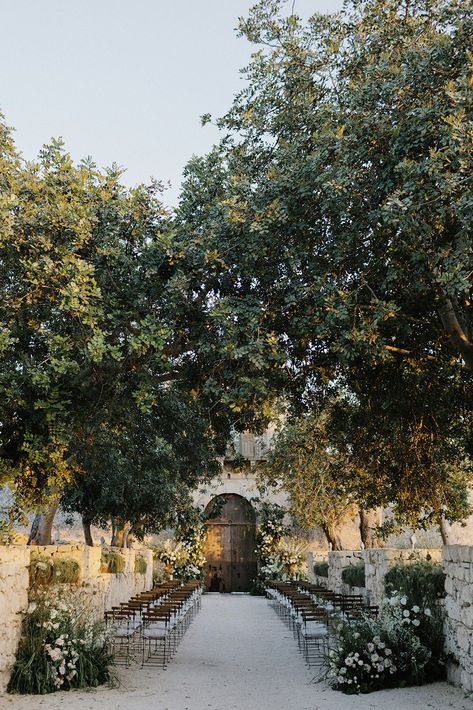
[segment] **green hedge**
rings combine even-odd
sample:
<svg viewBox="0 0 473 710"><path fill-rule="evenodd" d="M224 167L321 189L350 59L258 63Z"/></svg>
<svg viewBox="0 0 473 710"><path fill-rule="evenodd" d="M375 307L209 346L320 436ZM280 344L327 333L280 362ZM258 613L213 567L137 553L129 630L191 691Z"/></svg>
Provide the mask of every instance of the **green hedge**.
<svg viewBox="0 0 473 710"><path fill-rule="evenodd" d="M352 587L365 587L365 567L364 563L358 563L360 564L351 565L347 567L342 570L342 580L348 585Z"/></svg>
<svg viewBox="0 0 473 710"><path fill-rule="evenodd" d="M123 556L118 552L112 551L102 551L102 563L101 567L103 572L114 573L116 574L123 573L125 569L125 560Z"/></svg>
<svg viewBox="0 0 473 710"><path fill-rule="evenodd" d="M425 561L410 564L400 563L391 568L387 573L385 577L385 587L387 595L391 596L396 592L407 597L411 605L417 605L422 608L427 604L432 604L445 596L445 575L440 564Z"/></svg>
<svg viewBox="0 0 473 710"><path fill-rule="evenodd" d="M328 577L328 575L329 565L327 561L322 561L314 563L313 570L315 575L323 577Z"/></svg>
<svg viewBox="0 0 473 710"><path fill-rule="evenodd" d="M72 584L79 582L80 570L80 566L78 562L71 558L58 558L54 560L54 571L55 581L62 583L68 583Z"/></svg>
<svg viewBox="0 0 473 710"><path fill-rule="evenodd" d="M30 587L47 586L54 583L66 583L73 584L79 582L80 572L80 565L75 559L64 557L54 558L43 555L36 555L31 561L29 573L30 573Z"/></svg>
<svg viewBox="0 0 473 710"><path fill-rule="evenodd" d="M140 555L139 555L135 557L134 568L135 573L141 574L145 574L147 570L147 563L144 557Z"/></svg>

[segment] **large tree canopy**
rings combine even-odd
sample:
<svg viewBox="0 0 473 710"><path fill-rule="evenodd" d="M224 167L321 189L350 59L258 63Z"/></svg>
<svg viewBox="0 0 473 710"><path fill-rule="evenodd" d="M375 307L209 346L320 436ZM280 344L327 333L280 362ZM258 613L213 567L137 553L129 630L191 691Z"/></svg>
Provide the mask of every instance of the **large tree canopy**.
<svg viewBox="0 0 473 710"><path fill-rule="evenodd" d="M198 295L189 302L187 274L180 264L181 244L175 241L172 220L161 204L160 186L153 184L129 190L121 186L119 169L98 170L89 160L75 165L59 140L43 148L36 163L25 164L16 153L8 130L0 121L0 222L0 287L2 294L0 309L0 482L8 482L15 491L17 505L31 509L59 499L65 484L82 485L104 447L115 448L118 478L142 434L142 461L136 464L134 481L139 485L139 471L144 478L141 499L150 520L164 508L144 493L151 488L152 459L159 489L164 480L178 487L209 473L218 451L223 451L232 425L242 428L247 420L254 419L267 394L242 364L229 368L217 334L207 328ZM137 505L127 496L128 517L137 520ZM95 516L103 513L103 498L91 506ZM85 487L75 498L78 502L86 493ZM152 513L151 500L157 503Z"/></svg>
<svg viewBox="0 0 473 710"><path fill-rule="evenodd" d="M220 145L206 157L190 161L178 218L187 253L205 265L209 321L222 330L238 330L236 358L243 352L263 376L281 384L299 412L343 384L361 413L355 442L374 479L380 477L379 503L390 497L407 517L438 500L438 490L446 490L447 471L462 466L470 443L473 363L472 304L473 57L471 53L473 14L472 4L450 0L356 0L347 3L343 12L332 16L314 15L305 25L294 15L286 17L280 0L264 0L240 24L241 32L258 47L246 72L248 83L219 125L225 133ZM443 506L454 514L457 507L443 497Z"/></svg>

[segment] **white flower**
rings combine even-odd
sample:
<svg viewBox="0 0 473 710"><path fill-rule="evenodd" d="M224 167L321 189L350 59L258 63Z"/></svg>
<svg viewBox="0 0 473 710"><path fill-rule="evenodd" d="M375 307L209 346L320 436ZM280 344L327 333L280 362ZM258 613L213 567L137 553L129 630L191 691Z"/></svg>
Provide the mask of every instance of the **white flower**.
<svg viewBox="0 0 473 710"><path fill-rule="evenodd" d="M420 608L416 605L415 604L412 608L412 610L414 613L418 613L420 610Z"/></svg>
<svg viewBox="0 0 473 710"><path fill-rule="evenodd" d="M430 609L428 608L427 607L424 611L424 613L426 616L431 617L432 613Z"/></svg>
<svg viewBox="0 0 473 710"><path fill-rule="evenodd" d="M407 618L408 617L410 616L410 613L406 608L403 612L403 616Z"/></svg>
<svg viewBox="0 0 473 710"><path fill-rule="evenodd" d="M407 604L407 600L406 596L403 596L400 600L400 604L402 605L406 605Z"/></svg>
<svg viewBox="0 0 473 710"><path fill-rule="evenodd" d="M417 627L420 625L420 621L418 619L414 619L413 621L412 619L412 624Z"/></svg>
<svg viewBox="0 0 473 710"><path fill-rule="evenodd" d="M48 650L48 654L53 662L55 662L59 660L62 656L62 652L60 648L49 648Z"/></svg>

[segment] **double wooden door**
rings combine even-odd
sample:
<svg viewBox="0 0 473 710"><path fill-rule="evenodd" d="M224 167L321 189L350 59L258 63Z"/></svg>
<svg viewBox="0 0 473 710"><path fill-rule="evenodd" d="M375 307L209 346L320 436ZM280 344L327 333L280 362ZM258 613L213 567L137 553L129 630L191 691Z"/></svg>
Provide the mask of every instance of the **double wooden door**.
<svg viewBox="0 0 473 710"><path fill-rule="evenodd" d="M206 587L208 591L235 592L246 592L250 590L252 582L256 575L257 571L255 548L255 515L253 509L247 500L235 494L225 496L220 500L215 499L210 503L218 506L219 512L218 516L207 521L207 532L206 549L207 571Z"/></svg>

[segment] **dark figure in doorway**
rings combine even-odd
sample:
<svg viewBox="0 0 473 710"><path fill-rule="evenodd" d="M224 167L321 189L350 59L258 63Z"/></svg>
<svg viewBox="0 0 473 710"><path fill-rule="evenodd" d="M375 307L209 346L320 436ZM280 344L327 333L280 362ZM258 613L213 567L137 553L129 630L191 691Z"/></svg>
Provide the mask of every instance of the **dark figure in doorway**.
<svg viewBox="0 0 473 710"><path fill-rule="evenodd" d="M217 572L217 568L213 566L212 570L212 574L210 582L209 591L210 592L219 592L220 590L220 580Z"/></svg>
<svg viewBox="0 0 473 710"><path fill-rule="evenodd" d="M221 570L220 570L218 574L219 589L217 590L221 593L224 593L225 591L225 584L223 574Z"/></svg>

